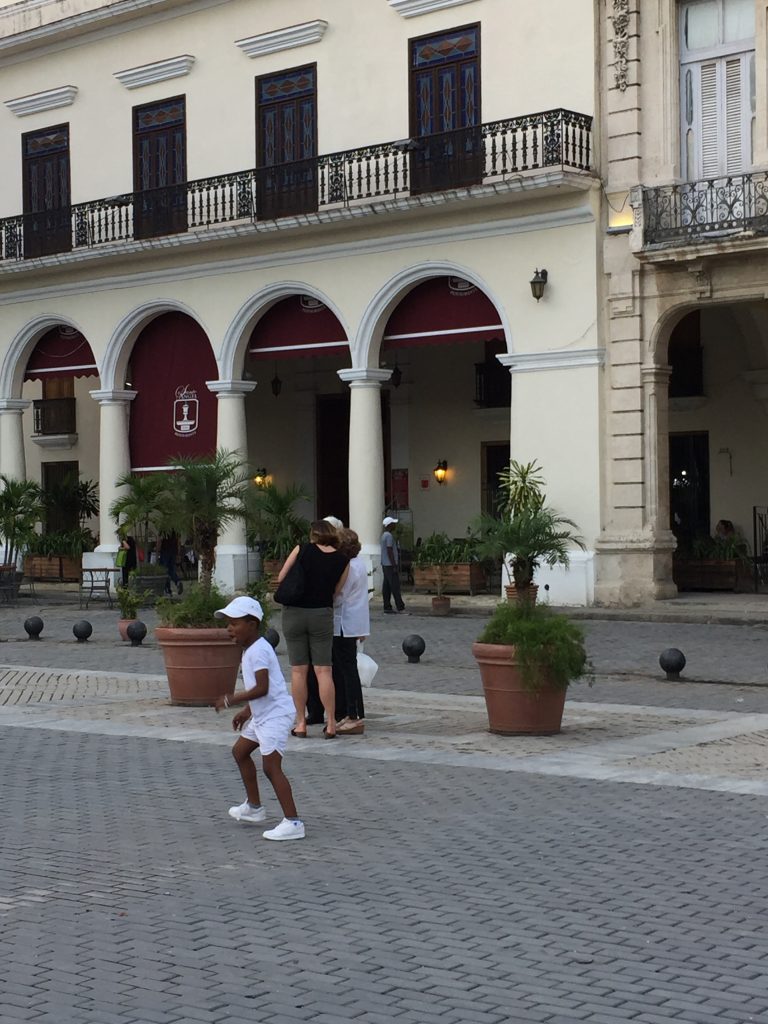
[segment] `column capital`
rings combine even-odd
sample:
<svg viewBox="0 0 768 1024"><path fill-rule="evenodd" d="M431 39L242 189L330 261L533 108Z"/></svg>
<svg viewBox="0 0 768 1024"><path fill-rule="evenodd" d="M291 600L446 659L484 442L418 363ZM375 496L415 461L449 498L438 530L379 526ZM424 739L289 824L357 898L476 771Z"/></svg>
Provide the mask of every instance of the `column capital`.
<svg viewBox="0 0 768 1024"><path fill-rule="evenodd" d="M94 390L89 392L91 397L100 404L118 404L127 403L133 401L138 393L134 390L116 389L107 389L105 390Z"/></svg>
<svg viewBox="0 0 768 1024"><path fill-rule="evenodd" d="M30 400L14 399L0 399L0 413L6 412L23 413L32 404Z"/></svg>
<svg viewBox="0 0 768 1024"><path fill-rule="evenodd" d="M218 380L214 381L206 381L206 385L211 392L215 394L218 399L235 398L241 398L254 391L257 386L257 382L245 380Z"/></svg>
<svg viewBox="0 0 768 1024"><path fill-rule="evenodd" d="M672 372L672 366L663 366L654 365L650 366L641 366L641 379L644 384L668 385Z"/></svg>
<svg viewBox="0 0 768 1024"><path fill-rule="evenodd" d="M337 374L341 380L347 383L352 387L374 387L378 388L390 379L393 370L387 369L361 368L363 369L346 369L337 371Z"/></svg>

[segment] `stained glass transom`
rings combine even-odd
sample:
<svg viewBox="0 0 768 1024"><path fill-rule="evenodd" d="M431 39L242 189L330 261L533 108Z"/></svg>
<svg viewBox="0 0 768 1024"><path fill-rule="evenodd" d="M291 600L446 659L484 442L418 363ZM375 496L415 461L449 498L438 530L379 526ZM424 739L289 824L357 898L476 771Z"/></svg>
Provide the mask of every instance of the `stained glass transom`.
<svg viewBox="0 0 768 1024"><path fill-rule="evenodd" d="M440 34L424 39L412 41L411 46L411 68L429 67L478 55L478 32L476 28L470 28L457 32Z"/></svg>
<svg viewBox="0 0 768 1024"><path fill-rule="evenodd" d="M315 70L312 66L263 78L259 80L259 103L268 103L309 94L315 91Z"/></svg>
<svg viewBox="0 0 768 1024"><path fill-rule="evenodd" d="M67 151L69 147L68 126L64 126L24 136L24 152L26 156L40 156L50 153Z"/></svg>
<svg viewBox="0 0 768 1024"><path fill-rule="evenodd" d="M165 128L175 125L183 125L185 121L185 105L183 99L178 99L135 109L136 130L141 132L157 128Z"/></svg>

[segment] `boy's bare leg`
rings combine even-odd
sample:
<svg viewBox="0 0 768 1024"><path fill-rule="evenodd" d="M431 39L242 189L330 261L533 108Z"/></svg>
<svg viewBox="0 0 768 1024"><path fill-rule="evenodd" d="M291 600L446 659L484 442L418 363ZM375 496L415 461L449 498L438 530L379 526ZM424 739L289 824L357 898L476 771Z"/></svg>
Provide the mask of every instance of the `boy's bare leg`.
<svg viewBox="0 0 768 1024"><path fill-rule="evenodd" d="M245 788L248 802L256 808L261 805L257 777L257 770L251 756L258 748L258 744L243 737L239 737L232 748L232 754L238 766Z"/></svg>
<svg viewBox="0 0 768 1024"><path fill-rule="evenodd" d="M291 666L291 693L296 710L296 732L306 732L307 679L309 665Z"/></svg>
<svg viewBox="0 0 768 1024"><path fill-rule="evenodd" d="M264 773L269 780L282 809L285 818L298 818L297 811L290 784L282 769L282 757L279 752L275 751L270 754L262 756L262 765Z"/></svg>

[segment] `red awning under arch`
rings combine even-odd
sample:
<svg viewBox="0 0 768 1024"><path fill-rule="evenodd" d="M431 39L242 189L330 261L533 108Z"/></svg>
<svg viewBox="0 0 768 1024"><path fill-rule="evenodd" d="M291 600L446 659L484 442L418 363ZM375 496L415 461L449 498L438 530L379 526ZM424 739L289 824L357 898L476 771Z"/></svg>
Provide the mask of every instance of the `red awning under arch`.
<svg viewBox="0 0 768 1024"><path fill-rule="evenodd" d="M324 355L349 355L349 348L346 335L338 319L330 309L317 299L306 295L293 295L274 304L257 323L251 335L248 348L249 355L256 359L274 359L297 358Z"/></svg>
<svg viewBox="0 0 768 1024"><path fill-rule="evenodd" d="M40 380L56 377L79 377L98 376L98 370L92 350L86 338L74 328L60 326L47 331L38 341L27 362L24 380Z"/></svg>
<svg viewBox="0 0 768 1024"><path fill-rule="evenodd" d="M385 328L381 351L431 344L481 342L504 338L504 329L495 306L482 290L463 279L455 277L437 277L419 284L407 294L392 313Z"/></svg>

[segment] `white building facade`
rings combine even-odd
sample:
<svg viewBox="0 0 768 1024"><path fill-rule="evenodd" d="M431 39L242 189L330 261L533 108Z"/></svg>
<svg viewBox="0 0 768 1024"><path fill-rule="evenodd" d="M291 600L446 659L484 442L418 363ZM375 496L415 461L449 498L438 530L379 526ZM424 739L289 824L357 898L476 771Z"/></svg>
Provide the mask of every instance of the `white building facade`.
<svg viewBox="0 0 768 1024"><path fill-rule="evenodd" d="M161 472L177 456L237 449L280 486L301 482L313 496L307 514L335 514L355 527L375 562L383 513L393 509L417 538L438 530L460 537L479 512L492 507L497 472L511 457L543 464L550 503L578 523L588 551L575 553L571 572L546 575L553 603L593 602L607 493L601 453L606 422L602 292L602 203L593 125L598 32L592 3L562 0L556 18L504 0L188 0L66 0L0 4L0 472L47 483L68 467L100 484L99 550L106 555L118 547L108 510L123 472ZM245 528L233 527L219 543L217 575L230 587L246 582ZM531 278L547 270L541 301L532 297ZM432 468L447 463L447 482L438 486Z"/></svg>

